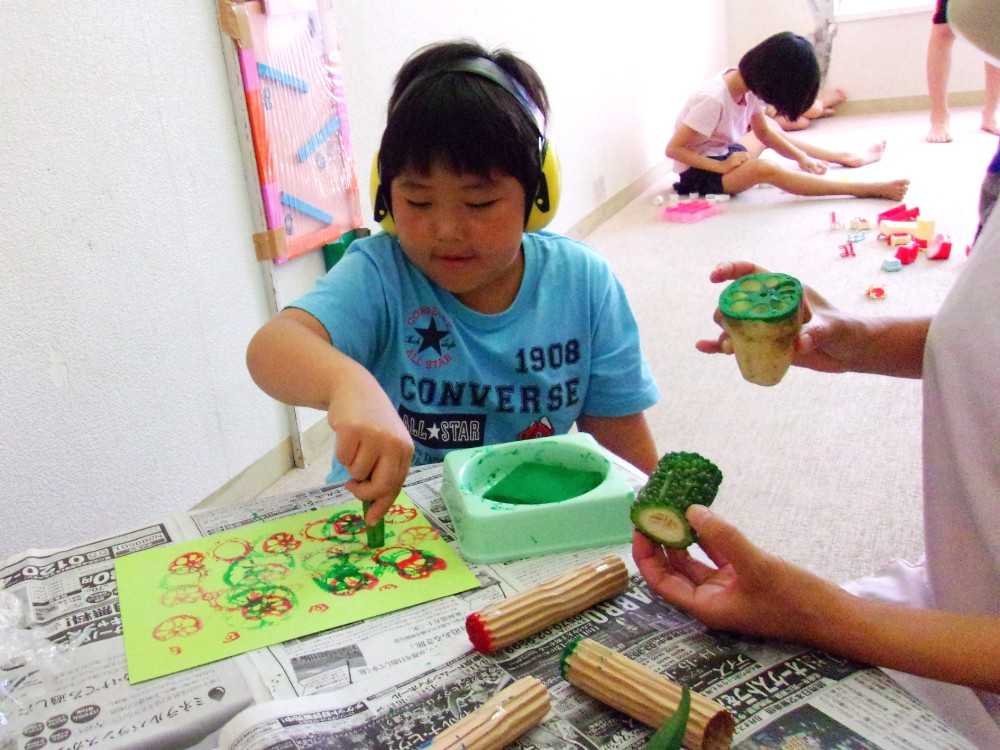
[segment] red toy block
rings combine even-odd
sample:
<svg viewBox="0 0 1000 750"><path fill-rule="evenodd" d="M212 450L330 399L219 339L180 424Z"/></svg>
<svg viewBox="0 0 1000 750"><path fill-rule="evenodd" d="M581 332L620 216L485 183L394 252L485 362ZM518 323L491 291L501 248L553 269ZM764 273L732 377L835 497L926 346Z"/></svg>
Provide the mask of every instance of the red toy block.
<svg viewBox="0 0 1000 750"><path fill-rule="evenodd" d="M950 238L946 235L939 234L935 238L932 244L929 245L927 251L929 260L947 260L950 256L952 245Z"/></svg>
<svg viewBox="0 0 1000 750"><path fill-rule="evenodd" d="M919 248L914 242L906 245L902 245L898 247L895 256L903 265L907 265L911 264L915 261L919 251Z"/></svg>
<svg viewBox="0 0 1000 750"><path fill-rule="evenodd" d="M916 207L908 209L905 204L901 204L893 208L879 214L876 222L880 224L883 220L900 221L913 221L920 215L920 209Z"/></svg>

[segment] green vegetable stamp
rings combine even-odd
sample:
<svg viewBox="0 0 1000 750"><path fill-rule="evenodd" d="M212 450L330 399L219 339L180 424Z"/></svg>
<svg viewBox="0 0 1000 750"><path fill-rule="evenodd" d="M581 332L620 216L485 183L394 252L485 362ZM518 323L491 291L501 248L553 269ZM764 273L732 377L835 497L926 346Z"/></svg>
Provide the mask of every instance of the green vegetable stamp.
<svg viewBox="0 0 1000 750"><path fill-rule="evenodd" d="M795 277L779 273L758 273L747 275L733 281L720 295L719 304L723 325L730 337L741 374L747 381L760 385L770 386L778 383L790 366L794 355L794 343L802 324L802 285Z"/></svg>
<svg viewBox="0 0 1000 750"><path fill-rule="evenodd" d="M664 546L684 549L697 539L685 516L685 512L690 505L697 504L708 506L714 501L722 478L722 473L714 463L696 453L688 452L669 452L660 459L655 470L639 493L631 509L631 519L637 529L652 540Z"/></svg>

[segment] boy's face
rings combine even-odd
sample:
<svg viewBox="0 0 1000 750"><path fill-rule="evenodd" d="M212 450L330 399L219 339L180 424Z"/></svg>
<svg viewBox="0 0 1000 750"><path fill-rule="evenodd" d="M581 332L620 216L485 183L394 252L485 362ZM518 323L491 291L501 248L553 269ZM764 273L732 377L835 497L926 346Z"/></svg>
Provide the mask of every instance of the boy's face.
<svg viewBox="0 0 1000 750"><path fill-rule="evenodd" d="M393 179L390 186L393 217L401 246L408 259L437 284L451 292L468 307L483 313L501 312L509 307L519 290L524 264L520 246L524 225L525 191L516 178L496 171L487 178L472 174L457 174L435 163L427 175L406 169Z"/></svg>

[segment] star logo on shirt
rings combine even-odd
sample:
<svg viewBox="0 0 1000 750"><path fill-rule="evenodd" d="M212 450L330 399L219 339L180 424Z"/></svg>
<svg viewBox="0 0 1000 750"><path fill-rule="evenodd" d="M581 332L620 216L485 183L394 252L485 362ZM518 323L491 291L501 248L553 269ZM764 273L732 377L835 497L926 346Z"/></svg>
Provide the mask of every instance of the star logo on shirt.
<svg viewBox="0 0 1000 750"><path fill-rule="evenodd" d="M442 354L441 344L441 340L451 333L447 330L440 330L437 328L436 319L431 317L430 322L426 328L416 327L414 329L422 339L418 350L418 354L429 348L433 348L439 356Z"/></svg>
<svg viewBox="0 0 1000 750"><path fill-rule="evenodd" d="M427 430L428 437L435 440L439 439L440 435L440 428L436 425L431 425Z"/></svg>

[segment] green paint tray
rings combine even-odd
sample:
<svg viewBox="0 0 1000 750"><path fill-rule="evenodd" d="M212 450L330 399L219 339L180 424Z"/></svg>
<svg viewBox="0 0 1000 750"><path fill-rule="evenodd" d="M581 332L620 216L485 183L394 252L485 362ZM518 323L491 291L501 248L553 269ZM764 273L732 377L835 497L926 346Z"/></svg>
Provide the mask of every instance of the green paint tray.
<svg viewBox="0 0 1000 750"><path fill-rule="evenodd" d="M590 434L577 433L454 451L445 457L442 496L453 522L461 553L470 562L491 563L549 554L554 552L628 542L633 529L629 514L634 492L610 461L606 452Z"/></svg>

